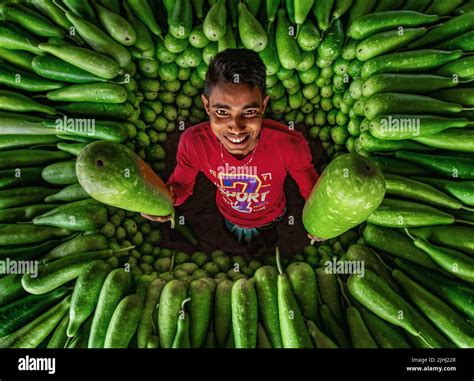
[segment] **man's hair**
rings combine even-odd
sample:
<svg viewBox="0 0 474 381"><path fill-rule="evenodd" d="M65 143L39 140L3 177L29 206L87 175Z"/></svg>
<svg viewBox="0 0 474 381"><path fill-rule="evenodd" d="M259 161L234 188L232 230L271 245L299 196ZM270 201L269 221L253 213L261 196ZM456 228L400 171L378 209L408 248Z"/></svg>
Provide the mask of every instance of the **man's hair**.
<svg viewBox="0 0 474 381"><path fill-rule="evenodd" d="M256 87L260 89L262 94L265 94L266 74L266 68L263 62L257 53L248 49L228 49L217 54L211 61L206 75L206 79L204 91L205 96L208 98L213 87L220 82L229 83L245 84L253 88Z"/></svg>

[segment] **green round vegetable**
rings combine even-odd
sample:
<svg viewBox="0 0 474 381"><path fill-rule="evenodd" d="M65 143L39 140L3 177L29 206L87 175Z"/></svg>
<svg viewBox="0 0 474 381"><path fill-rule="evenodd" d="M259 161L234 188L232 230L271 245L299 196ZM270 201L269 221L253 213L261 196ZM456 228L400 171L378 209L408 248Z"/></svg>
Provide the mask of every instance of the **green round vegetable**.
<svg viewBox="0 0 474 381"><path fill-rule="evenodd" d="M306 202L303 211L303 224L309 233L317 237L326 239L336 237L364 221L381 203L385 194L385 181L381 171L369 160L359 155L349 153L340 156L329 164L323 172Z"/></svg>

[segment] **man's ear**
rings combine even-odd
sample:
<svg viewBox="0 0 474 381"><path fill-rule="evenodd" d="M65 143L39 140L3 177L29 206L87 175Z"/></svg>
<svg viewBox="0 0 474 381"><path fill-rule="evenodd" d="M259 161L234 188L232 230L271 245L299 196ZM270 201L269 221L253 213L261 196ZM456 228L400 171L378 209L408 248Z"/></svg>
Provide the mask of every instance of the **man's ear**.
<svg viewBox="0 0 474 381"><path fill-rule="evenodd" d="M267 94L263 100L263 110L262 114L264 114L266 110L268 103L270 99L270 98Z"/></svg>
<svg viewBox="0 0 474 381"><path fill-rule="evenodd" d="M201 98L206 112L209 116L210 114L209 105L209 101L205 95L203 94L201 94Z"/></svg>

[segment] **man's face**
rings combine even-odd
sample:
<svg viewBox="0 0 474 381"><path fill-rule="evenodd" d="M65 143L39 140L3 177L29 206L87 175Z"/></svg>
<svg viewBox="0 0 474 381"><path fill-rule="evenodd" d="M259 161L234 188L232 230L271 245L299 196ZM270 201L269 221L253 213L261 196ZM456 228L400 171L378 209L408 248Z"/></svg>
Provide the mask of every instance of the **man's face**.
<svg viewBox="0 0 474 381"><path fill-rule="evenodd" d="M212 88L209 99L202 95L203 103L210 118L211 129L227 151L234 155L244 156L251 152L256 146L261 128L263 116L269 99L269 96L263 97L260 90L246 85L229 83L219 83Z"/></svg>

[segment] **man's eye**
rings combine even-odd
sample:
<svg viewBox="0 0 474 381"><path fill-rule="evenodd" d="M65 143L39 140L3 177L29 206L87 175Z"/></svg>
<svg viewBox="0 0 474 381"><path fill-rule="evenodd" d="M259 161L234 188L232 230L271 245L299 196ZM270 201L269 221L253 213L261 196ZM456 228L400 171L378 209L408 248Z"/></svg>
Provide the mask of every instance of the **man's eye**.
<svg viewBox="0 0 474 381"><path fill-rule="evenodd" d="M216 114L219 116L226 116L228 115L226 111L222 110L216 110Z"/></svg>
<svg viewBox="0 0 474 381"><path fill-rule="evenodd" d="M257 115L258 111L257 113L257 110L249 110L245 112L244 115L246 117L251 117Z"/></svg>

